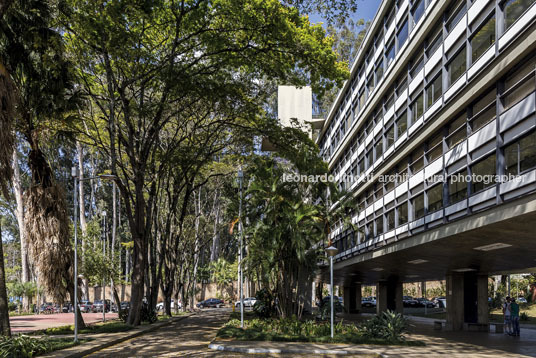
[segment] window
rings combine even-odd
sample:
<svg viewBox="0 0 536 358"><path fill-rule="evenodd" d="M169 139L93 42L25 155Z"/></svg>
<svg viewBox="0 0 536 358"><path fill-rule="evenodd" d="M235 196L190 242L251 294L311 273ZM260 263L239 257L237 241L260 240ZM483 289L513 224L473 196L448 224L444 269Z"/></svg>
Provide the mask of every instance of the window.
<svg viewBox="0 0 536 358"><path fill-rule="evenodd" d="M394 143L395 139L395 131L393 123L391 121L389 126L386 132L386 137L385 135L386 141L386 148L387 148L391 147Z"/></svg>
<svg viewBox="0 0 536 358"><path fill-rule="evenodd" d="M373 238L373 222L368 222L366 226L367 236L366 240L369 240Z"/></svg>
<svg viewBox="0 0 536 358"><path fill-rule="evenodd" d="M394 103L394 87L393 87L389 89L387 96L384 102L385 111L386 110L388 110Z"/></svg>
<svg viewBox="0 0 536 358"><path fill-rule="evenodd" d="M503 9L504 11L505 30L509 28L536 0L509 0L505 2Z"/></svg>
<svg viewBox="0 0 536 358"><path fill-rule="evenodd" d="M519 67L512 73L507 76L505 83L505 89L503 97L504 109L506 110L523 99L535 90L536 88L534 73L535 65L533 60L524 64Z"/></svg>
<svg viewBox="0 0 536 358"><path fill-rule="evenodd" d="M427 109L431 107L433 103L441 97L442 93L442 86L441 75L439 75L434 79L432 80L430 85L426 88L426 93Z"/></svg>
<svg viewBox="0 0 536 358"><path fill-rule="evenodd" d="M457 53L447 66L449 84L447 85L450 86L465 73L466 69L466 49L464 46L463 49Z"/></svg>
<svg viewBox="0 0 536 358"><path fill-rule="evenodd" d="M443 205L443 186L440 184L433 186L432 188L427 190L428 206L428 211L429 213L434 212L440 209Z"/></svg>
<svg viewBox="0 0 536 358"><path fill-rule="evenodd" d="M362 90L359 96L359 107L361 110L364 106L365 102L365 92L366 91Z"/></svg>
<svg viewBox="0 0 536 358"><path fill-rule="evenodd" d="M397 207L398 222L398 226L405 224L408 222L408 203L406 200L405 202Z"/></svg>
<svg viewBox="0 0 536 358"><path fill-rule="evenodd" d="M473 36L470 41L471 42L472 56L472 64L491 46L495 43L495 15L493 15Z"/></svg>
<svg viewBox="0 0 536 358"><path fill-rule="evenodd" d="M402 47L407 39L408 37L408 23L407 18L400 27L398 32L397 35L398 45L398 49L402 48Z"/></svg>
<svg viewBox="0 0 536 358"><path fill-rule="evenodd" d="M426 54L428 58L432 56L435 52L442 42L442 34L443 32L441 24L438 24L434 30L432 32L432 36L428 38L428 40L426 48Z"/></svg>
<svg viewBox="0 0 536 358"><path fill-rule="evenodd" d="M452 204L461 201L467 197L467 181L466 183L467 170L463 170L450 176L448 182L449 199L449 203Z"/></svg>
<svg viewBox="0 0 536 358"><path fill-rule="evenodd" d="M386 232L395 228L395 219L394 210L390 210L390 211L386 213L385 218L386 216Z"/></svg>
<svg viewBox="0 0 536 358"><path fill-rule="evenodd" d="M384 71L383 63L383 59L381 59L378 63L375 71L376 79L376 83L380 83L378 82L382 79Z"/></svg>
<svg viewBox="0 0 536 358"><path fill-rule="evenodd" d="M428 162L432 162L438 158L442 155L442 136L440 132L435 135L429 140L428 145L427 158Z"/></svg>
<svg viewBox="0 0 536 358"><path fill-rule="evenodd" d="M398 98L405 90L406 90L407 86L407 76L402 77L397 80L397 85L396 92Z"/></svg>
<svg viewBox="0 0 536 358"><path fill-rule="evenodd" d="M473 115L470 120L470 128L473 133L494 119L496 115L496 92L495 88L494 88L473 104L472 111Z"/></svg>
<svg viewBox="0 0 536 358"><path fill-rule="evenodd" d="M374 77L375 76L371 75L368 80L367 83L367 88L368 94L370 97L370 93L374 90Z"/></svg>
<svg viewBox="0 0 536 358"><path fill-rule="evenodd" d="M467 8L466 0L461 0L457 5L453 6L451 10L448 13L448 17L446 22L446 26L447 32L451 32L452 30L463 16L466 12Z"/></svg>
<svg viewBox="0 0 536 358"><path fill-rule="evenodd" d="M484 189L494 184L496 180L494 180L496 172L496 158L495 154L493 154L475 164L471 166L472 173L471 180L471 188L473 194Z"/></svg>
<svg viewBox="0 0 536 358"><path fill-rule="evenodd" d="M394 41L390 41L392 42L388 45L386 53L387 67L389 67L395 57L395 45Z"/></svg>
<svg viewBox="0 0 536 358"><path fill-rule="evenodd" d="M424 13L425 7L425 1L423 0L418 0L416 4L414 6L412 10L412 15L413 23L414 27L418 22Z"/></svg>
<svg viewBox="0 0 536 358"><path fill-rule="evenodd" d="M387 193L394 189L395 185L395 180L394 175L396 175L392 172L390 172L385 178L385 192Z"/></svg>
<svg viewBox="0 0 536 358"><path fill-rule="evenodd" d="M372 149L370 149L366 152L365 159L365 168L367 169L371 167L372 163Z"/></svg>
<svg viewBox="0 0 536 358"><path fill-rule="evenodd" d="M424 198L424 193L422 193L412 199L413 213L413 220L419 219L419 218L423 217L425 213Z"/></svg>
<svg viewBox="0 0 536 358"><path fill-rule="evenodd" d="M375 147L376 157L375 157L377 161L380 158L383 153L383 139L381 135L381 133L376 139L377 141Z"/></svg>
<svg viewBox="0 0 536 358"><path fill-rule="evenodd" d="M411 70L410 71L410 76L412 79L416 77L416 76L424 66L424 58L421 54L421 57L413 61Z"/></svg>
<svg viewBox="0 0 536 358"><path fill-rule="evenodd" d="M406 132L407 128L407 111L404 111L398 118L396 122L396 137L397 139L401 137L402 134Z"/></svg>
<svg viewBox="0 0 536 358"><path fill-rule="evenodd" d="M380 217L375 220L376 232L376 237L384 232L383 227L383 219L384 218Z"/></svg>
<svg viewBox="0 0 536 358"><path fill-rule="evenodd" d="M457 119L451 122L448 127L448 135L446 141L449 149L453 147L465 139L467 134L466 123L466 117L465 113L460 115Z"/></svg>
<svg viewBox="0 0 536 358"><path fill-rule="evenodd" d="M536 167L536 131L534 131L515 142L510 144L505 147L505 166L506 164L505 173L508 174L517 175Z"/></svg>
<svg viewBox="0 0 536 358"><path fill-rule="evenodd" d="M424 151L422 147L421 147L412 153L412 162L410 165L410 169L412 174L416 173L424 167Z"/></svg>
<svg viewBox="0 0 536 358"><path fill-rule="evenodd" d="M423 95L422 93L417 96L417 97L412 103L410 106L411 114L411 122L412 124L416 122L422 115L424 111L423 104Z"/></svg>

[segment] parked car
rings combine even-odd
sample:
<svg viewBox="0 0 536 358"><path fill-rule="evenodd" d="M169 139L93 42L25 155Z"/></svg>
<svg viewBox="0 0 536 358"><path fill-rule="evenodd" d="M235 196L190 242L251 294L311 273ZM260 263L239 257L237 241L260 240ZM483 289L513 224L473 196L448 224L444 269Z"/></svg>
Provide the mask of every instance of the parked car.
<svg viewBox="0 0 536 358"><path fill-rule="evenodd" d="M410 296L403 296L403 306L406 307L419 307L419 301Z"/></svg>
<svg viewBox="0 0 536 358"><path fill-rule="evenodd" d="M67 303L63 304L62 308L62 312L65 313L73 312L72 305L71 303Z"/></svg>
<svg viewBox="0 0 536 358"><path fill-rule="evenodd" d="M92 306L92 312L102 312L103 310L103 300L98 300L94 302ZM109 312L111 307L111 304L110 300L106 299L105 302L104 307L105 305L105 312Z"/></svg>
<svg viewBox="0 0 536 358"><path fill-rule="evenodd" d="M87 300L83 300L79 305L79 308L80 312L84 313L88 313L91 312L93 303L92 302Z"/></svg>
<svg viewBox="0 0 536 358"><path fill-rule="evenodd" d="M519 303L527 303L527 302L526 298L522 297L519 297L515 300Z"/></svg>
<svg viewBox="0 0 536 358"><path fill-rule="evenodd" d="M362 307L376 307L377 303L376 298L375 296L371 296L369 297L365 297L363 298L361 303Z"/></svg>
<svg viewBox="0 0 536 358"><path fill-rule="evenodd" d="M220 299L213 298L209 298L211 299L208 299L198 303L196 306L199 308L208 308L212 307L219 308L224 306L224 301Z"/></svg>
<svg viewBox="0 0 536 358"><path fill-rule="evenodd" d="M256 298L254 297L247 297L249 298L244 298L244 307L253 307L253 306L256 302ZM240 300L235 302L235 307L240 307Z"/></svg>
<svg viewBox="0 0 536 358"><path fill-rule="evenodd" d="M130 308L130 302L128 301L124 301L120 303L121 310L129 310Z"/></svg>
<svg viewBox="0 0 536 358"><path fill-rule="evenodd" d="M164 310L164 302L161 302L156 305L157 312L158 311ZM175 304L173 298L171 301L171 309L173 309L175 308ZM178 309L181 309L182 307L182 305L180 301L178 303Z"/></svg>
<svg viewBox="0 0 536 358"><path fill-rule="evenodd" d="M441 308L446 308L447 306L447 302L445 297L439 297L435 300L437 301L436 307Z"/></svg>
<svg viewBox="0 0 536 358"><path fill-rule="evenodd" d="M416 299L418 302L419 307L433 308L435 307L435 303L423 297L424 298L418 298Z"/></svg>
<svg viewBox="0 0 536 358"><path fill-rule="evenodd" d="M43 305L42 303L40 310L41 312L47 314L56 312L55 311L55 305L52 303L44 303Z"/></svg>

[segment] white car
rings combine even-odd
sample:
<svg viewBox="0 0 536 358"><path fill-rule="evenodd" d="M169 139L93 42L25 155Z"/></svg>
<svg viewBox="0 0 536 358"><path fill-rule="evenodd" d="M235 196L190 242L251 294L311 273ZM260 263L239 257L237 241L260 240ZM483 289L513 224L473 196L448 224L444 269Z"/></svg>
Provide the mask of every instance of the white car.
<svg viewBox="0 0 536 358"><path fill-rule="evenodd" d="M164 310L164 302L161 302L156 305L156 310L159 311ZM171 300L171 308L172 310L176 308L175 307L174 300ZM181 309L182 307L180 300L178 303L178 309Z"/></svg>
<svg viewBox="0 0 536 358"><path fill-rule="evenodd" d="M244 307L253 307L253 306L256 302L256 298L254 297L247 297L249 298L244 298ZM240 301L236 301L235 303L235 307L240 307Z"/></svg>

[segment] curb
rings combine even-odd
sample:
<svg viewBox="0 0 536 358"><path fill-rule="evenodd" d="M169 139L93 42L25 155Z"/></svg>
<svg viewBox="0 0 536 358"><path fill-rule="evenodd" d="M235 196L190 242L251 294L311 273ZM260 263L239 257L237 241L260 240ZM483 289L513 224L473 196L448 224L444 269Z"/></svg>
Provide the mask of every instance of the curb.
<svg viewBox="0 0 536 358"><path fill-rule="evenodd" d="M373 354L379 357L384 357L381 353L375 352L355 352L344 350L316 349L307 349L285 348L259 348L237 347L223 345L221 344L211 343L207 348L218 351L226 351L238 353L257 354L310 354L343 355L348 355L350 354L354 356L363 355L369 355Z"/></svg>
<svg viewBox="0 0 536 358"><path fill-rule="evenodd" d="M126 332L128 333L109 340L98 345L93 345L96 341L91 341L80 345L52 352L42 357L55 358L80 358L109 347L123 342L130 339L135 338L144 334L152 332L169 325L174 322L178 322L191 316L194 314L190 314L185 316L173 317L166 321L151 325L149 327L135 328ZM84 348L85 344L89 347Z"/></svg>

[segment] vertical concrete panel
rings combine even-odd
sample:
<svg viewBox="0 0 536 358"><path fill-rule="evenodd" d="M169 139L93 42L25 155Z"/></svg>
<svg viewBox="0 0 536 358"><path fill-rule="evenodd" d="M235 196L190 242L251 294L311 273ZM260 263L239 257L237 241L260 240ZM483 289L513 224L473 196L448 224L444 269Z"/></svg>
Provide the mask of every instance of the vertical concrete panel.
<svg viewBox="0 0 536 358"><path fill-rule="evenodd" d="M488 275L478 275L477 281L478 289L478 324L489 324L488 305Z"/></svg>
<svg viewBox="0 0 536 358"><path fill-rule="evenodd" d="M447 274L446 280L447 298L447 315L446 330L462 330L464 321L464 278L462 274L457 273Z"/></svg>
<svg viewBox="0 0 536 358"><path fill-rule="evenodd" d="M396 293L395 297L396 305L396 312L403 314L403 286L402 282L399 281L395 283L396 285L396 289L395 287Z"/></svg>
<svg viewBox="0 0 536 358"><path fill-rule="evenodd" d="M387 282L378 282L376 291L377 295L377 307L376 305L377 310L377 314L379 314L387 310L388 293L387 295L388 287Z"/></svg>

